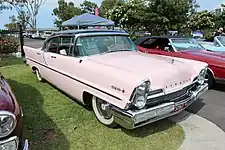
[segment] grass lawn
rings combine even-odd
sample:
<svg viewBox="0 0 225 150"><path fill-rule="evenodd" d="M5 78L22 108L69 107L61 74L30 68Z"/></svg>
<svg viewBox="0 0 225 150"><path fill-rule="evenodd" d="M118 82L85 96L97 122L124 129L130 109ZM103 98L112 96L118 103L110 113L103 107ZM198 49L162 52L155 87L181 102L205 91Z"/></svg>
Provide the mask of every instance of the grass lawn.
<svg viewBox="0 0 225 150"><path fill-rule="evenodd" d="M111 129L99 123L91 110L79 105L47 83L42 83L38 82L35 75L31 72L31 68L24 65L20 59L13 59L10 58L0 61L0 65L5 64L4 66L0 68L0 72L6 77L24 111L24 118L23 122L24 126L24 134L29 141L31 150L100 150L126 150L130 149L135 150L175 150L182 144L184 137L184 132L181 127L167 120L160 121L134 130L127 130L120 127L116 129Z"/></svg>

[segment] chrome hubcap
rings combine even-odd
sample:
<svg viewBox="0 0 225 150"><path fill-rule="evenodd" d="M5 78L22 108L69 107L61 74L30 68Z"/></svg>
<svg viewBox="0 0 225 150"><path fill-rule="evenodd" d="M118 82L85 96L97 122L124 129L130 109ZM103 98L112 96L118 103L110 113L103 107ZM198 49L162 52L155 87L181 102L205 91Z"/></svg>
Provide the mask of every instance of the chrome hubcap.
<svg viewBox="0 0 225 150"><path fill-rule="evenodd" d="M99 111L100 115L104 117L106 119L110 119L112 116L112 114L110 110L110 104L100 99L97 99L96 103L98 111Z"/></svg>

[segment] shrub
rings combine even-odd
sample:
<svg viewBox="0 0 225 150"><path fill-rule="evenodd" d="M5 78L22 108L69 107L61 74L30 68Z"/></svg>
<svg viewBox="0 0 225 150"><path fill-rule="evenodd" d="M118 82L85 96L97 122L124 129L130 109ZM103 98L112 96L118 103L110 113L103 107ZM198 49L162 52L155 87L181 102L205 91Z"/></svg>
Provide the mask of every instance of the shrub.
<svg viewBox="0 0 225 150"><path fill-rule="evenodd" d="M3 36L5 37L0 37L0 55L4 55L9 54L15 52L17 52L19 45L19 43L17 39L13 37Z"/></svg>

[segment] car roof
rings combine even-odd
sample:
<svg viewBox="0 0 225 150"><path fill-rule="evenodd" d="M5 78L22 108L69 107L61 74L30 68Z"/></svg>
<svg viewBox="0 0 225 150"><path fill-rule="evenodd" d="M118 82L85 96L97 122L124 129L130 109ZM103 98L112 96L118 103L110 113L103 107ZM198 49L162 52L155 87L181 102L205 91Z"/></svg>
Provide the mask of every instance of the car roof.
<svg viewBox="0 0 225 150"><path fill-rule="evenodd" d="M127 33L124 31L113 30L105 29L81 29L77 30L65 30L54 33L57 34L72 34L76 35L74 34L87 33L92 33L97 32L95 33L99 32L97 33L101 32L104 32L111 33L109 32L114 33Z"/></svg>
<svg viewBox="0 0 225 150"><path fill-rule="evenodd" d="M167 39L182 39L191 38L193 37L179 36L142 36L140 37L133 42L137 45L139 45L143 43L143 42L150 38L155 38L160 39L158 38Z"/></svg>

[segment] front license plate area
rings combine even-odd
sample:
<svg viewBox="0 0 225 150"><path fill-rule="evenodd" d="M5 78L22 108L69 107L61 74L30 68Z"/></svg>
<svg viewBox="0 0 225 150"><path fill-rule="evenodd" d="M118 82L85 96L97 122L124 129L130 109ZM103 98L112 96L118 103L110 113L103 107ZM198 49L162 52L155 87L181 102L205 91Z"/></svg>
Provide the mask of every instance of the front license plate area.
<svg viewBox="0 0 225 150"><path fill-rule="evenodd" d="M175 105L174 110L173 112L177 112L187 107L187 102L183 102L185 103L182 103Z"/></svg>

